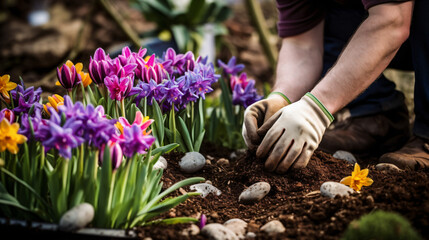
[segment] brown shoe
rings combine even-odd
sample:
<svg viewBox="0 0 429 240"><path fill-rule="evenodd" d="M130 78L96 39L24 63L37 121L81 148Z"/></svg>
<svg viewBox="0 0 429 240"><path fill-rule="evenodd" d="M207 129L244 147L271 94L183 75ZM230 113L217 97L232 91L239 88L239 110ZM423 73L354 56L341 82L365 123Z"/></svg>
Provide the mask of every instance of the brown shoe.
<svg viewBox="0 0 429 240"><path fill-rule="evenodd" d="M327 129L319 146L319 150L332 154L338 150L342 150L350 152L356 156L361 158L370 157L378 157L384 153L396 151L406 143L410 135L410 128L408 110L405 104L403 106L389 111L374 115L353 118L343 112L341 116L336 116L336 120L331 127Z"/></svg>
<svg viewBox="0 0 429 240"><path fill-rule="evenodd" d="M413 136L407 144L396 152L387 153L381 156L379 160L380 163L389 163L393 164L402 169L406 169L407 168L413 170L417 170L423 168L429 168L429 141L419 137Z"/></svg>

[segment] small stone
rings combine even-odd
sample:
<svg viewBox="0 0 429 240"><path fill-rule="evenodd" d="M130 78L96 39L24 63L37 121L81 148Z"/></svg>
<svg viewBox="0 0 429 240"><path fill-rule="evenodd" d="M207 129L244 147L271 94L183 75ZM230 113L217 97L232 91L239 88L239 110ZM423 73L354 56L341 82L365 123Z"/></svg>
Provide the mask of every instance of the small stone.
<svg viewBox="0 0 429 240"><path fill-rule="evenodd" d="M167 160L164 157L160 156L157 162L154 164L153 169L154 170L160 169L164 169L165 170L167 168L168 164Z"/></svg>
<svg viewBox="0 0 429 240"><path fill-rule="evenodd" d="M208 179L205 183L212 185L213 185L211 181L209 180Z"/></svg>
<svg viewBox="0 0 429 240"><path fill-rule="evenodd" d="M341 183L329 181L324 183L323 183L320 188L321 194L323 196L330 197L328 198L333 198L338 195L343 196L349 196L351 192L352 194L354 191L353 189Z"/></svg>
<svg viewBox="0 0 429 240"><path fill-rule="evenodd" d="M213 193L217 195L218 197L221 193L221 191L217 188L210 184L204 183L200 183L192 185L190 187L191 190L195 190L196 192L201 193L201 197L205 198L208 194Z"/></svg>
<svg viewBox="0 0 429 240"><path fill-rule="evenodd" d="M282 233L286 231L286 229L280 221L276 220L272 220L264 225L259 229L264 232L265 232L270 235L280 233Z"/></svg>
<svg viewBox="0 0 429 240"><path fill-rule="evenodd" d="M236 234L236 236L242 239L245 237L246 229L248 224L244 221L242 219L234 218L225 222L223 225L229 229Z"/></svg>
<svg viewBox="0 0 429 240"><path fill-rule="evenodd" d="M224 158L220 158L216 163L217 165L225 167L229 166L230 164L229 160Z"/></svg>
<svg viewBox="0 0 429 240"><path fill-rule="evenodd" d="M246 234L246 238L248 239L251 238L249 239L256 238L256 234L253 232L247 232Z"/></svg>
<svg viewBox="0 0 429 240"><path fill-rule="evenodd" d="M184 229L180 232L180 234L187 237L192 236L198 235L200 233L200 229L197 225L193 224L190 225L190 226Z"/></svg>
<svg viewBox="0 0 429 240"><path fill-rule="evenodd" d="M376 165L376 169L381 171L392 172L399 172L403 171L403 170L396 166L396 165L388 163L380 163Z"/></svg>
<svg viewBox="0 0 429 240"><path fill-rule="evenodd" d="M200 170L205 166L206 160L204 156L198 152L187 152L181 159L179 163L180 168L182 172L188 173L192 173L196 172Z"/></svg>
<svg viewBox="0 0 429 240"><path fill-rule="evenodd" d="M211 160L207 159L206 160L206 165L211 165Z"/></svg>
<svg viewBox="0 0 429 240"><path fill-rule="evenodd" d="M202 228L201 233L203 235L212 240L237 240L239 239L234 232L233 232L229 229L223 225L218 223L211 223Z"/></svg>
<svg viewBox="0 0 429 240"><path fill-rule="evenodd" d="M67 232L75 231L79 229L83 228L93 220L94 216L94 209L92 205L88 203L82 203L72 208L65 213L61 218L59 224L59 229L63 231L69 231Z"/></svg>
<svg viewBox="0 0 429 240"><path fill-rule="evenodd" d="M259 201L260 200L268 194L270 190L270 185L266 182L259 182L252 185L246 189L240 194L239 198L239 202L247 203Z"/></svg>
<svg viewBox="0 0 429 240"><path fill-rule="evenodd" d="M337 150L333 155L333 157L339 159L344 160L353 165L356 163L357 163L357 161L353 154L349 152L341 150Z"/></svg>

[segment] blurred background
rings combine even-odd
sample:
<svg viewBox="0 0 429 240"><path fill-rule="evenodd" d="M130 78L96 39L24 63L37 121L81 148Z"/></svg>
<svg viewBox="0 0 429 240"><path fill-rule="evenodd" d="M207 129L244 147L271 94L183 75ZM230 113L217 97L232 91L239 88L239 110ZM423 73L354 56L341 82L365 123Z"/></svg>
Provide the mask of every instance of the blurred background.
<svg viewBox="0 0 429 240"><path fill-rule="evenodd" d="M139 46L147 48L150 53L162 54L168 47L172 47L178 52L192 51L197 55L207 56L217 67L216 60L220 59L225 62L232 56L236 56L238 63L246 64L245 72L256 81L258 90L274 82L275 64L280 43L276 30L277 12L275 0L72 0L2 0L0 4L0 75L9 74L13 82L19 82L21 77L28 86L42 87L43 97L52 93L65 93L63 88L55 86L56 76L56 68L69 60L75 63L82 62L86 73L90 57L99 46L104 49L112 56L118 55L123 46L130 46L135 52ZM413 72L388 69L385 74L397 84L398 89L405 93L410 112L413 112L413 93L414 77Z"/></svg>
<svg viewBox="0 0 429 240"><path fill-rule="evenodd" d="M124 46L129 46L134 50L138 50L137 45L148 48L149 53L160 54L170 46L181 52L191 50L197 55L209 56L210 60L217 66L216 59L227 61L233 54L238 58L238 62L246 65L245 72L260 84L264 82L270 83L273 79L273 68L261 42L258 29L252 21L249 3L256 4L256 15L262 16L266 38L273 49L278 48L278 39L276 33L276 24L277 12L274 0L256 1L232 0L224 1L202 0L152 0L66 0L62 1L46 0L2 0L0 4L0 75L9 74L13 82L19 82L21 76L28 86L42 87L45 96L51 92L62 93L63 89L55 85L56 77L55 69L69 59L74 63L82 62L86 73L90 58L98 47L105 49L111 56L117 55Z"/></svg>

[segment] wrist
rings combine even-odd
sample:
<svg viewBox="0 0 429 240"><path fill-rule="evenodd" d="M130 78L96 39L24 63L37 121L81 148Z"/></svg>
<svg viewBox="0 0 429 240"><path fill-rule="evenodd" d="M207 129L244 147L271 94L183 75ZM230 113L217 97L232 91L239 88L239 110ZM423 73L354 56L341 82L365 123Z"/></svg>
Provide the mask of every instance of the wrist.
<svg viewBox="0 0 429 240"><path fill-rule="evenodd" d="M310 98L310 99L316 103L316 104L320 109L326 116L329 120L331 122L333 122L334 118L333 116L328 110L323 103L312 94L313 93L308 92L304 95L306 96Z"/></svg>
<svg viewBox="0 0 429 240"><path fill-rule="evenodd" d="M276 97L277 98L281 97L283 99L288 103L286 104L290 104L291 102L287 96L281 92L275 91L276 92L271 92L268 96L267 98L272 98Z"/></svg>

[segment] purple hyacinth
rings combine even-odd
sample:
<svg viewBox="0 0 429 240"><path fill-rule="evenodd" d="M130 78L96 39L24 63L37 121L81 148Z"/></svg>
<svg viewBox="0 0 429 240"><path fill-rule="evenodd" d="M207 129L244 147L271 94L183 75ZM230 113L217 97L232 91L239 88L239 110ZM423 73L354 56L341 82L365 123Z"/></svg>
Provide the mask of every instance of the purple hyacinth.
<svg viewBox="0 0 429 240"><path fill-rule="evenodd" d="M12 99L14 102L15 107L13 110L16 115L20 113L28 113L33 106L33 111L32 115L33 117L35 110L40 110L44 107L39 103L41 92L42 94L42 90L40 87L35 90L33 86L26 88L25 87L23 82L20 83L22 84L18 84L17 88L14 89L10 91Z"/></svg>
<svg viewBox="0 0 429 240"><path fill-rule="evenodd" d="M129 76L121 77L115 76L117 75L113 75L105 78L104 82L110 94L110 98L114 100L120 101L127 97L131 90L133 86L134 78Z"/></svg>
<svg viewBox="0 0 429 240"><path fill-rule="evenodd" d="M228 62L227 64L223 62L220 60L217 61L220 68L222 68L226 74L236 75L237 74L245 68L244 64L237 64L236 66L236 58L234 55Z"/></svg>
<svg viewBox="0 0 429 240"><path fill-rule="evenodd" d="M154 80L150 80L149 83L144 82L140 80L139 81L135 87L133 87L129 94L131 96L136 94L135 101L138 106L142 99L146 97L149 105L153 105L153 101L155 98L155 101L160 102L163 100L165 95L163 90L164 86L163 84L157 84Z"/></svg>
<svg viewBox="0 0 429 240"><path fill-rule="evenodd" d="M47 139L42 142L43 146L44 146L46 151L48 151L53 148L59 151L59 154L63 157L69 159L71 158L71 153L72 149L77 147L81 145L85 140L77 134L81 126L82 122L74 119L67 119L63 126L58 124L59 116L56 111L52 108L50 108L51 117L51 121L48 122L47 131L48 129L48 135Z"/></svg>
<svg viewBox="0 0 429 240"><path fill-rule="evenodd" d="M124 127L124 132L119 138L119 142L123 151L125 156L130 157L137 153L142 154L146 153L146 150L149 149L155 140L154 136L148 135L144 135L139 125L135 123L130 126L131 127L125 126Z"/></svg>
<svg viewBox="0 0 429 240"><path fill-rule="evenodd" d="M255 87L254 89L255 82L254 80L250 80L245 88L243 87L242 83L236 84L233 91L232 96L232 103L235 105L241 105L245 108L246 108L255 102L261 100L263 97L257 94Z"/></svg>
<svg viewBox="0 0 429 240"><path fill-rule="evenodd" d="M57 75L59 82L63 87L69 91L70 91L77 85L82 81L81 75L77 73L75 66L69 61L65 64L64 64L59 68L57 68Z"/></svg>
<svg viewBox="0 0 429 240"><path fill-rule="evenodd" d="M97 86L98 85L104 85L104 78L109 75L110 75L111 67L112 64L109 55L105 53L105 52L102 48L98 48L94 53L94 57L90 57L89 71L91 78Z"/></svg>
<svg viewBox="0 0 429 240"><path fill-rule="evenodd" d="M30 116L26 113L22 113L20 120L20 128L18 132L18 133L23 135L27 137L27 139L32 139L33 137L37 141L44 141L46 138L46 131L43 131L43 127L48 125L47 124L47 120L42 119L41 115L41 111L36 111L34 115L35 116ZM32 132L31 127L32 126L33 130L33 131ZM31 121L31 126L30 127L30 123ZM34 131L34 136L33 136L33 132Z"/></svg>
<svg viewBox="0 0 429 240"><path fill-rule="evenodd" d="M85 139L85 142L97 148L99 148L108 142L116 132L114 125L117 121L114 119L107 119L104 112L104 108L100 105L95 108L92 104L87 104L86 109L81 102L76 102L74 105L69 96L64 96L64 105L59 106L60 114L64 114L66 117L66 119L73 119L81 122L81 126L78 131L77 134Z"/></svg>

